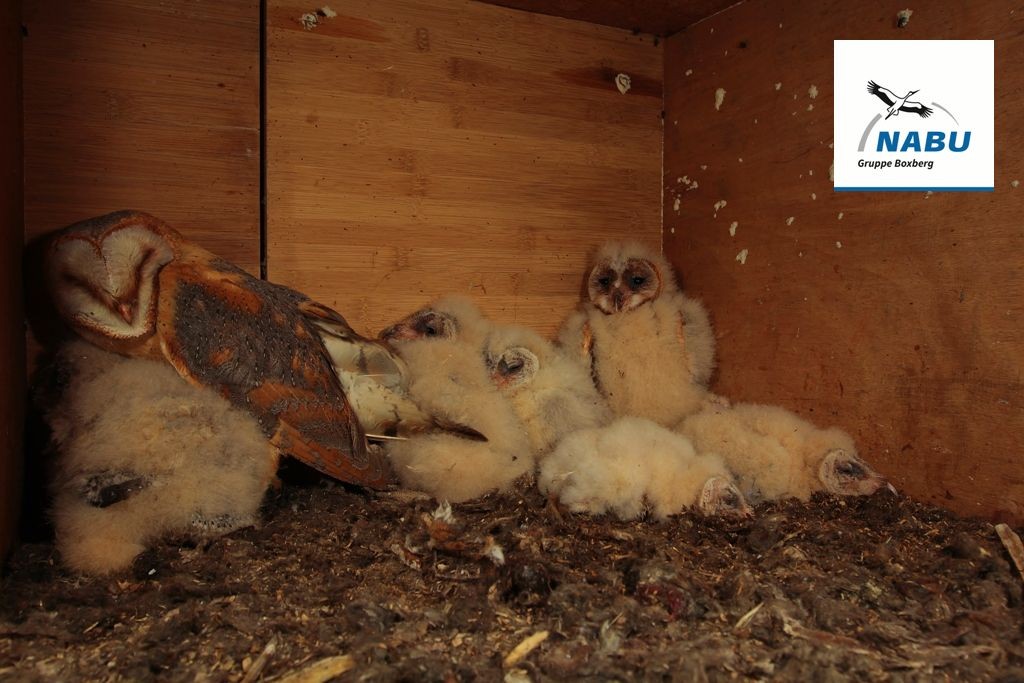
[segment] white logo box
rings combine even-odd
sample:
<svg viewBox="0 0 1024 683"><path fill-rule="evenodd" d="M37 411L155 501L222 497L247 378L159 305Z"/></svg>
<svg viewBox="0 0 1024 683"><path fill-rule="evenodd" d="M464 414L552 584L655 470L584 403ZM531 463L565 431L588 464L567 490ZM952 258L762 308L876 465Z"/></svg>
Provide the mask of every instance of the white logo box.
<svg viewBox="0 0 1024 683"><path fill-rule="evenodd" d="M835 191L992 191L994 184L994 46L992 40L914 40L868 41L836 40L834 44L834 187Z"/></svg>

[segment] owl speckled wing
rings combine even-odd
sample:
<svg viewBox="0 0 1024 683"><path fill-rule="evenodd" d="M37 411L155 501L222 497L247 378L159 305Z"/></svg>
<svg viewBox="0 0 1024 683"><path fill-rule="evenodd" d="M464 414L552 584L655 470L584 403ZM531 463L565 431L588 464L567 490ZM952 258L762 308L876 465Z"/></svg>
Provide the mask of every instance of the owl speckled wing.
<svg viewBox="0 0 1024 683"><path fill-rule="evenodd" d="M391 474L384 458L367 450L365 436L332 369L330 359L316 329L301 310L310 301L298 292L251 277L239 268L190 243L161 220L142 212L120 211L67 227L53 239L47 261L48 278L59 311L78 333L100 347L132 356L164 359L189 381L216 389L232 403L254 414L273 446L331 476L356 484L379 486L390 482Z"/></svg>

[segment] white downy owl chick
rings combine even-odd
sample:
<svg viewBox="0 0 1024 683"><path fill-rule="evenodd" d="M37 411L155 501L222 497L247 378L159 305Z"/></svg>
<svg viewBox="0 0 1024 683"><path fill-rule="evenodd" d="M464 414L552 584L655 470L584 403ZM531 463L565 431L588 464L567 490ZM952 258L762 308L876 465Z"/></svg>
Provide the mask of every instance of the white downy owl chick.
<svg viewBox="0 0 1024 683"><path fill-rule="evenodd" d="M567 436L541 464L538 483L542 492L554 495L572 511L600 514L610 511L623 520L636 519L648 510L659 520L693 506L706 515L750 516L750 510L721 458L710 454L698 455L688 440L646 419L625 416L606 427L581 430Z"/></svg>
<svg viewBox="0 0 1024 683"><path fill-rule="evenodd" d="M588 300L564 323L559 336L560 343L569 353L578 354L591 371L594 381L616 414L644 417L672 428L684 417L699 410L708 397L707 385L714 366L714 336L707 313L700 302L686 296L679 290L673 270L663 256L638 243L609 243L597 252L587 279Z"/></svg>
<svg viewBox="0 0 1024 683"><path fill-rule="evenodd" d="M501 392L509 398L516 413L526 428L533 451L538 460L551 451L568 434L578 430L606 425L611 421L611 411L591 381L588 370L576 359L568 356L538 334L522 326L497 326L486 341L484 355L492 379Z"/></svg>
<svg viewBox="0 0 1024 683"><path fill-rule="evenodd" d="M676 430L691 440L699 452L713 452L721 455L736 477L742 491L751 501L770 500L793 497L806 501L815 491L825 491L838 495L869 495L888 485L884 478L859 457L852 436L837 428L821 429L782 407L753 404L736 404L731 407L711 406L683 420Z"/></svg>
<svg viewBox="0 0 1024 683"><path fill-rule="evenodd" d="M399 336L389 339L408 367L410 380L408 394L423 410L444 421L473 429L487 440L481 441L450 434L415 435L405 440L390 442L386 450L396 474L405 487L427 492L438 499L456 503L473 499L495 490L508 490L519 478L533 474L534 462L526 432L507 399L498 392L486 371L479 343L466 343L452 334L429 334L423 338Z"/></svg>
<svg viewBox="0 0 1024 683"><path fill-rule="evenodd" d="M149 545L167 535L213 536L256 523L265 489L273 482L278 458L253 415L236 408L210 388L192 386L166 363L121 357L83 342L71 342L60 351L55 370L64 384L57 402L43 407L57 453L53 483L56 544L64 561L72 570L100 575L124 568Z"/></svg>

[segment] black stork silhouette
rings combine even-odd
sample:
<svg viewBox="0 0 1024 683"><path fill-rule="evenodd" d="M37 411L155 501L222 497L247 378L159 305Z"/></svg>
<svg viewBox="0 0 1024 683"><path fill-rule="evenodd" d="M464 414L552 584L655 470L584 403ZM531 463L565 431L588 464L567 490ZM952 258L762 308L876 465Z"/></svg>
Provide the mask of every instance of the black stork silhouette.
<svg viewBox="0 0 1024 683"><path fill-rule="evenodd" d="M888 107L886 120L893 116L897 116L900 111L915 113L924 118L930 116L934 110L919 102L907 100L909 97L915 94L919 90L912 90L902 97L898 96L890 90L880 86L872 80L868 84L868 92L874 95L884 102Z"/></svg>

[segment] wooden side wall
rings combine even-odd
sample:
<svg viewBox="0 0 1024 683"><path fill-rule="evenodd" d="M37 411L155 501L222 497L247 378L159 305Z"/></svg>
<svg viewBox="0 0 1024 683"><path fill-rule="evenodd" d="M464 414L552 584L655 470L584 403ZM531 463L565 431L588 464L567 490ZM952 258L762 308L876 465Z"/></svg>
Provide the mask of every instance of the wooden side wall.
<svg viewBox="0 0 1024 683"><path fill-rule="evenodd" d="M717 389L735 399L780 403L822 424L835 423L854 433L864 454L909 495L965 513L1024 521L1024 471L1020 438L1024 431L1024 260L1024 188L1010 184L1024 177L1024 11L1018 3L999 0L971 3L942 0L917 6L906 28L896 28L895 5L878 0L773 2L750 0L670 38L666 44L665 251L680 270L689 291L703 297L712 311L721 344ZM994 193L833 193L831 179L833 39L996 39L996 188ZM717 88L727 91L720 109L714 108Z"/></svg>
<svg viewBox="0 0 1024 683"><path fill-rule="evenodd" d="M21 29L19 4L15 2L0 4L0 236L5 246L0 253L0 317L5 323L0 329L0 564L5 559L15 539L22 484L23 455L22 442L25 403L24 340L23 327L18 323L23 317L21 268L23 219L22 208L22 140L21 83Z"/></svg>
<svg viewBox="0 0 1024 683"><path fill-rule="evenodd" d="M29 240L80 219L118 209L137 208L158 215L210 249L254 273L259 273L259 0L222 0L217 2L124 0L60 1L24 0L25 157L26 236Z"/></svg>
<svg viewBox="0 0 1024 683"><path fill-rule="evenodd" d="M607 238L627 235L656 244L660 242L661 106L661 51L651 36L462 0L356 0L331 4L335 17L321 16L309 31L298 20L315 5L291 0L270 0L267 76L268 275L338 308L357 329L373 332L442 293L469 294L498 319L528 324L550 334L578 300L587 251ZM632 76L632 89L623 96L613 82L619 72Z"/></svg>

